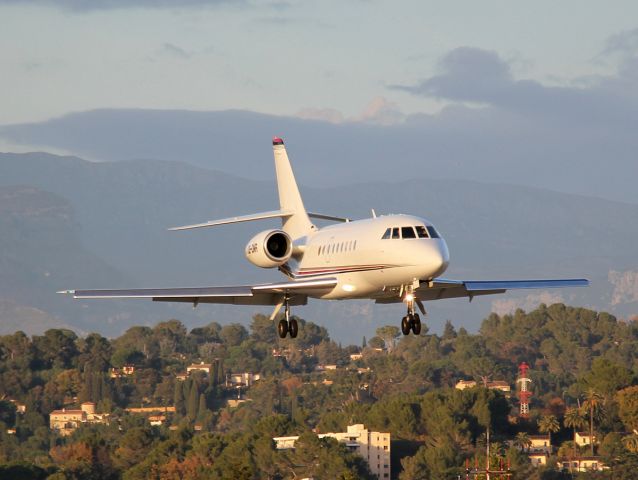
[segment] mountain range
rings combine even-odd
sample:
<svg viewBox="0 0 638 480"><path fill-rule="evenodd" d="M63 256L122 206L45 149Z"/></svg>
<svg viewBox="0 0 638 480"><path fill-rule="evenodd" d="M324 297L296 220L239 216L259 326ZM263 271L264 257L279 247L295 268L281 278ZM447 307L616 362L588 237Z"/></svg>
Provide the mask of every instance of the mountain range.
<svg viewBox="0 0 638 480"><path fill-rule="evenodd" d="M77 288L202 286L282 279L277 272L257 269L243 258L244 245L254 233L278 226L275 220L187 232L167 232L168 227L278 208L274 181L258 181L182 162L155 160L92 162L75 157L42 153L4 154L0 156L0 332L7 333L19 327L32 333L57 325L68 325L83 332L94 331L116 336L132 324L149 324L175 316L191 327L213 321L247 323L254 312L269 313L267 307L200 306L195 310L185 306L138 301L77 301L54 293L58 290ZM409 180L364 182L353 176L348 185L318 188L300 185L306 206L312 211L364 219L374 207L378 213L411 213L429 218L444 234L451 252L451 265L445 277L469 279L567 277L587 277L593 282L590 288L511 294L473 300L448 300L427 304L429 325L437 331L447 319L474 331L490 310L504 311L560 301L607 310L626 318L638 312L638 262L634 240L638 237L638 205L529 187L452 179L414 178ZM362 336L372 337L376 326L399 323L403 306L379 306L369 302L313 302L292 312L327 326L338 340L359 343ZM255 166L250 176L272 178L272 159Z"/></svg>

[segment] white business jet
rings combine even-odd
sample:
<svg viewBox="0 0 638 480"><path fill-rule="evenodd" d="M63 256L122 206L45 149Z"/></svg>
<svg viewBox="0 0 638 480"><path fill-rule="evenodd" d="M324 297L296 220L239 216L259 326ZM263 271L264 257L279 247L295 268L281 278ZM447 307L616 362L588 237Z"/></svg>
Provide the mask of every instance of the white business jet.
<svg viewBox="0 0 638 480"><path fill-rule="evenodd" d="M190 288L137 289L119 290L76 290L64 291L79 299L102 298L148 298L154 301L205 303L275 306L272 319L284 308L284 317L278 322L278 333L281 338L298 336L298 324L289 311L291 306L306 305L309 298L333 300L356 299L371 299L378 303L406 303L407 311L400 324L404 335L421 333L421 320L414 306L425 316L424 301L452 298L496 294L512 289L571 287L588 286L587 279L481 281L450 280L441 278L449 263L449 253L446 243L433 224L424 218L408 215L384 215L355 221L345 218L306 212L282 139L275 136L273 145L280 210L211 221L204 223L173 228L169 230L186 230L274 218L281 218L282 228L262 231L253 237L245 248L245 257L253 264L262 268L276 268L287 277L286 281L263 284ZM338 223L320 229L311 222L311 217Z"/></svg>

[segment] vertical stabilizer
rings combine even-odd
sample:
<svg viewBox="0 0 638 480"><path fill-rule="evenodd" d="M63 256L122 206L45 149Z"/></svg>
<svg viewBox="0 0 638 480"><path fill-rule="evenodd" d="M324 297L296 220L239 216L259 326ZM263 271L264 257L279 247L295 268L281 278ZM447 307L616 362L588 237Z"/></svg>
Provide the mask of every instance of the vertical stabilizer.
<svg viewBox="0 0 638 480"><path fill-rule="evenodd" d="M312 231L314 227L310 221L302 200L286 150L283 139L276 137L273 140L273 148L277 183L281 210L292 212L291 216L282 219L282 229L294 239L307 235Z"/></svg>

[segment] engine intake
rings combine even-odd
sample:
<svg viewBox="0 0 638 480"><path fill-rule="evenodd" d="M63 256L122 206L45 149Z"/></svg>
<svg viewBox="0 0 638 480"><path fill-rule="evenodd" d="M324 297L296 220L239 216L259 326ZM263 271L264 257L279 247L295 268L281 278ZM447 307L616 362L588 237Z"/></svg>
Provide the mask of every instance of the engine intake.
<svg viewBox="0 0 638 480"><path fill-rule="evenodd" d="M280 230L267 230L255 235L248 243L245 250L245 256L253 264L262 268L272 268L280 266L287 262L291 258L292 252L292 241L289 235Z"/></svg>

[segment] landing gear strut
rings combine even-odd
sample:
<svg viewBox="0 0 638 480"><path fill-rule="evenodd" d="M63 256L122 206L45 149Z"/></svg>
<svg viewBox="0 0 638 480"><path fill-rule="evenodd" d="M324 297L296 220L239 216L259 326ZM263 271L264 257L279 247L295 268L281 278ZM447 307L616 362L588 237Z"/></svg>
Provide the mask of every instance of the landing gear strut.
<svg viewBox="0 0 638 480"><path fill-rule="evenodd" d="M289 332L291 338L296 338L298 333L298 323L295 318L291 318L290 311L289 300L287 296L284 300L284 319L281 319L278 324L278 334L281 339L285 338Z"/></svg>
<svg viewBox="0 0 638 480"><path fill-rule="evenodd" d="M421 331L421 323L420 316L416 313L414 308L415 300L414 294L410 292L407 292L404 299L407 305L407 315L402 318L401 325L401 330L404 335L409 335L411 330L415 335L419 335Z"/></svg>

